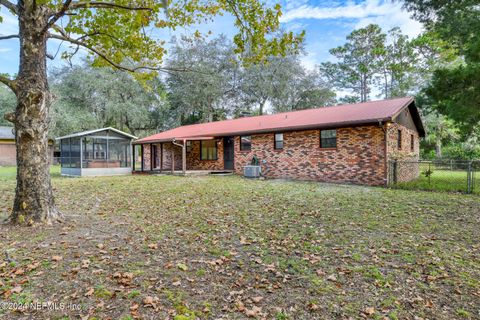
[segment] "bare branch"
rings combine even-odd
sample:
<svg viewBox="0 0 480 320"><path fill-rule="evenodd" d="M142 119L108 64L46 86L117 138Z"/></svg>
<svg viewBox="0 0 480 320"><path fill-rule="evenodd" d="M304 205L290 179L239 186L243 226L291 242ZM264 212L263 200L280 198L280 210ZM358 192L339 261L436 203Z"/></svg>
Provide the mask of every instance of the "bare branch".
<svg viewBox="0 0 480 320"><path fill-rule="evenodd" d="M18 6L13 3L7 0L0 0L0 5L2 5L9 9L13 13L18 15Z"/></svg>
<svg viewBox="0 0 480 320"><path fill-rule="evenodd" d="M181 72L190 71L185 69L175 69L160 67L156 67L142 66L131 68L123 66L113 61L107 57L107 55L90 45L84 42L70 37L66 35L48 34L49 38L61 40L71 43L84 48L94 53L100 57L113 67L120 70L131 72L136 72L142 70L169 72L170 71Z"/></svg>
<svg viewBox="0 0 480 320"><path fill-rule="evenodd" d="M19 38L19 35L17 34L14 35L0 36L0 40L4 40L16 38Z"/></svg>
<svg viewBox="0 0 480 320"><path fill-rule="evenodd" d="M70 6L69 10L81 9L85 8L89 8L104 9L102 8L111 9L116 9L135 10L152 11L152 8L146 7L138 7L128 6L117 4L112 2L92 1L81 1L77 2L73 2Z"/></svg>
<svg viewBox="0 0 480 320"><path fill-rule="evenodd" d="M16 83L15 81L8 78L6 76L0 75L0 82L4 84L10 88L13 92L16 92Z"/></svg>

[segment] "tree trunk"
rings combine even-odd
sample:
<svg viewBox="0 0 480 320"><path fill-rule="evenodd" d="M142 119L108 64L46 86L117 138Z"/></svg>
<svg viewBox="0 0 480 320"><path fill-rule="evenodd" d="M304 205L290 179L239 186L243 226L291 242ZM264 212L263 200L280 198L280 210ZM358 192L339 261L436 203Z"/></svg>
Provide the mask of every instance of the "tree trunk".
<svg viewBox="0 0 480 320"><path fill-rule="evenodd" d="M439 139L438 138L435 144L435 149L436 157L439 159L443 158L442 157L442 141Z"/></svg>
<svg viewBox="0 0 480 320"><path fill-rule="evenodd" d="M43 30L46 25L48 16L46 7L25 0L19 7L20 62L20 67L17 79L17 105L14 122L16 135L17 167L17 184L13 210L10 218L13 223L23 223L44 222L49 223L61 220L61 215L56 208L53 195L49 171L48 148L48 138L49 110L51 102L51 95L48 87L46 67L46 45L47 35Z"/></svg>
<svg viewBox="0 0 480 320"><path fill-rule="evenodd" d="M265 99L262 100L259 105L259 115L263 115L264 111L264 108L267 101L266 97Z"/></svg>

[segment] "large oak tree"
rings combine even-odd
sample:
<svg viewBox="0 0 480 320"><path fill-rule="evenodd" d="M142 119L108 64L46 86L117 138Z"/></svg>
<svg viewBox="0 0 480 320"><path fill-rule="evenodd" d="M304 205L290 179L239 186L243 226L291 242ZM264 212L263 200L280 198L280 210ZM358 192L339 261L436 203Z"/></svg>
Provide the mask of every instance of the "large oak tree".
<svg viewBox="0 0 480 320"><path fill-rule="evenodd" d="M18 34L0 36L0 40L18 38L20 55L19 71L15 79L0 75L0 81L11 89L16 95L17 105L14 113L6 114L5 118L14 124L16 133L17 165L17 185L11 221L15 223L51 222L61 220L62 216L55 205L49 173L47 154L48 116L52 98L48 85L46 65L48 39L55 39L72 45L73 50L62 55L67 57L83 49L93 57L95 66L110 66L130 72L139 72L139 77L161 71L165 49L164 42L155 38L155 29L167 29L174 30L179 27L192 26L208 21L216 16L230 13L239 32L234 38L237 55L248 49L249 53L245 60L250 63L264 60L268 56L282 54L298 46L303 37L288 33L278 37L272 36L279 27L280 5L270 9L258 0L187 0L180 1L156 0L19 0L15 3L9 0L0 0L0 6L9 10L18 20Z"/></svg>

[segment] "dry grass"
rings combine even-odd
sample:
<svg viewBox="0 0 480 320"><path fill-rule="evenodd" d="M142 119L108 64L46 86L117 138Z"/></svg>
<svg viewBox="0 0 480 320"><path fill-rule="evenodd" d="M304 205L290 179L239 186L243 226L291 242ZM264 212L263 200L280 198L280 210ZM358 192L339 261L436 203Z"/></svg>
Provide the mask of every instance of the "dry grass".
<svg viewBox="0 0 480 320"><path fill-rule="evenodd" d="M42 319L51 318L130 319L136 317L147 319L240 319L244 318L293 319L366 318L412 319L416 316L431 319L479 318L480 280L480 197L473 196L297 182L246 180L235 176L215 177L128 176L122 177L69 179L54 177L58 205L69 219L63 226L28 228L0 227L0 245L16 262L4 264L0 269L3 297L7 302L49 301L80 304L81 310L52 310L17 312L0 310L0 315L7 319L28 318ZM4 179L0 184L0 212L7 213L13 197L14 183L13 179ZM12 293L19 286L22 292Z"/></svg>

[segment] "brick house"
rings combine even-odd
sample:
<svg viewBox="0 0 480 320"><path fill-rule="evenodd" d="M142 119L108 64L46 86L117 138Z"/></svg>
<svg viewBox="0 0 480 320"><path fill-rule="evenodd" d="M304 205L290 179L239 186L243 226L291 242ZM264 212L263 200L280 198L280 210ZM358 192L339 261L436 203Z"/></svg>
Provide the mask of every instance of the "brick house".
<svg viewBox="0 0 480 320"><path fill-rule="evenodd" d="M188 170L229 171L242 175L244 166L250 164L254 156L260 161L262 172L266 177L371 185L386 185L388 177L388 164L390 160L399 159L419 160L419 138L425 135L424 128L413 98L402 98L305 110L183 126L135 141L134 156L138 161L135 172L179 172L185 174ZM412 172L405 180L413 179L418 176L418 172Z"/></svg>
<svg viewBox="0 0 480 320"><path fill-rule="evenodd" d="M0 126L0 166L16 166L16 148L15 141L14 128L7 126ZM50 164L53 160L54 148L54 141L49 138L48 145L49 143L48 153Z"/></svg>

